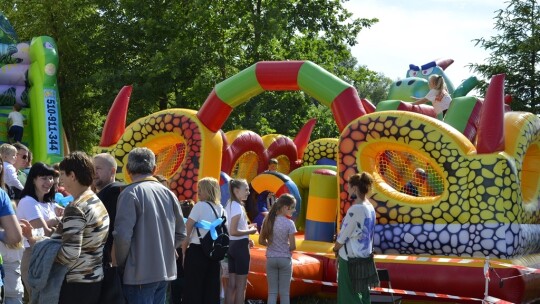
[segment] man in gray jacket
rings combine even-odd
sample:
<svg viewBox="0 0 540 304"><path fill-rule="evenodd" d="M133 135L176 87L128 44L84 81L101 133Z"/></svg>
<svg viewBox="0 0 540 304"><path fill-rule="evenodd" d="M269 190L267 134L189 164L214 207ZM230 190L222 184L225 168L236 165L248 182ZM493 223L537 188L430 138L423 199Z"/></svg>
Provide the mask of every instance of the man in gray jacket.
<svg viewBox="0 0 540 304"><path fill-rule="evenodd" d="M133 182L123 190L118 199L117 212L113 235L116 260L119 268L123 273L123 291L128 303L164 303L168 282L176 279L176 255L175 248L179 247L186 236L185 226L180 205L175 195L168 189L152 177L156 167L154 152L146 148L135 148L129 153L126 168Z"/></svg>

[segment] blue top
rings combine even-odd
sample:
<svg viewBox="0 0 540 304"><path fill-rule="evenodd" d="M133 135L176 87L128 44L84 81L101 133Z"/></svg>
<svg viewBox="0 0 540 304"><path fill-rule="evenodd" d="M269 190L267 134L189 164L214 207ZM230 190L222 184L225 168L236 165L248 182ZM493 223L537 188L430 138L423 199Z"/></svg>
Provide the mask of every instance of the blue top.
<svg viewBox="0 0 540 304"><path fill-rule="evenodd" d="M257 198L257 208L259 213L263 212L267 212L269 211L267 207L267 199L269 192L270 191L264 191L260 193Z"/></svg>
<svg viewBox="0 0 540 304"><path fill-rule="evenodd" d="M0 189L0 217L6 216L9 215L15 215L15 213L11 203L11 201L7 193L2 189Z"/></svg>
<svg viewBox="0 0 540 304"><path fill-rule="evenodd" d="M419 196L419 189L410 181L403 186L403 187L401 191L402 192L409 195L417 197Z"/></svg>
<svg viewBox="0 0 540 304"><path fill-rule="evenodd" d="M0 189L0 217L11 215L15 215L15 213L12 206L11 201L7 193L2 189ZM3 286L3 281L0 275L0 286Z"/></svg>

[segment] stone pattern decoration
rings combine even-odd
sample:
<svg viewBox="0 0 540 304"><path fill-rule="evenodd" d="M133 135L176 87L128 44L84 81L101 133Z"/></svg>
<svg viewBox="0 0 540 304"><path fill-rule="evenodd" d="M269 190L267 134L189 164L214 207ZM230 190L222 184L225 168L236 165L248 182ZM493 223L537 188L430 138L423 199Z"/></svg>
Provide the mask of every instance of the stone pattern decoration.
<svg viewBox="0 0 540 304"><path fill-rule="evenodd" d="M183 159L167 160L175 164L175 170L166 176L170 181L170 188L180 200L196 199L197 188L196 188L199 177L206 170L215 174L219 173L221 154L221 141L220 135L209 131L202 125L195 115L195 111L179 109L158 112L137 120L127 127L121 138L112 147L99 147L95 149L96 153L106 152L111 154L115 157L118 164L117 179L129 181L129 177L124 170L128 153L135 147L147 147L155 153L159 163L160 156L173 147L185 147ZM207 159L206 163L203 159Z"/></svg>
<svg viewBox="0 0 540 304"><path fill-rule="evenodd" d="M324 159L332 160L337 161L338 148L337 150L338 139L330 138L322 138L309 143L304 152L302 165L305 166L315 165L319 160Z"/></svg>
<svg viewBox="0 0 540 304"><path fill-rule="evenodd" d="M338 163L341 219L350 205L346 190L348 177L363 170L374 174L375 181L372 199L377 213L378 224L375 239L377 248L384 253L454 255L462 256L489 255L501 258L509 258L540 251L540 215L538 187L532 190L523 189L523 183L524 165L532 166L540 141L540 119L529 113L507 113L505 127L513 125L515 130L506 130L510 134L506 151L480 155L476 153L475 147L460 132L437 120L423 115L393 111L368 114L355 120L343 131L339 143L339 159ZM443 190L440 195L423 197L410 196L388 185L377 169L378 156L388 150L406 152L428 160L429 164L443 179ZM527 179L537 179L529 184L539 185L538 175L530 175ZM515 114L520 116L517 124Z"/></svg>

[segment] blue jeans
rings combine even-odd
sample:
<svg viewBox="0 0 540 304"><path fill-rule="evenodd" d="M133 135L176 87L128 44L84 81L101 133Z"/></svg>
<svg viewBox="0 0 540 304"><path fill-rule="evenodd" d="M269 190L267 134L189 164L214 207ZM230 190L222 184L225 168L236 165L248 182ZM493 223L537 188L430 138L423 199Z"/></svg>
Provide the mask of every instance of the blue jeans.
<svg viewBox="0 0 540 304"><path fill-rule="evenodd" d="M4 304L5 303L6 304L21 304L23 303L22 298L23 297L19 298L13 298L7 297L6 296Z"/></svg>
<svg viewBox="0 0 540 304"><path fill-rule="evenodd" d="M150 303L157 304L164 304L165 302L168 281L160 281L160 282L138 285L123 285L123 292L128 304L146 304Z"/></svg>

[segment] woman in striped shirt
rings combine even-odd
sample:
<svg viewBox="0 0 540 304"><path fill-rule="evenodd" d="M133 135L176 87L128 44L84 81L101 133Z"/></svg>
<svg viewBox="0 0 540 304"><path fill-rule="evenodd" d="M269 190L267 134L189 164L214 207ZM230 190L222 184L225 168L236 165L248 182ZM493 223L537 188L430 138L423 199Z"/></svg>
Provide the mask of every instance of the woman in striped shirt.
<svg viewBox="0 0 540 304"><path fill-rule="evenodd" d="M73 152L62 160L59 165L60 173L60 182L75 199L65 209L63 218L56 231L51 235L51 239L62 239L62 244L55 261L66 266L68 271L61 287L59 304L68 303L87 304L95 304L99 303L103 273L102 262L104 245L107 238L109 226L109 217L105 207L94 192L90 188L93 182L94 170L92 159L83 152ZM30 243L34 243L35 239L29 238Z"/></svg>

